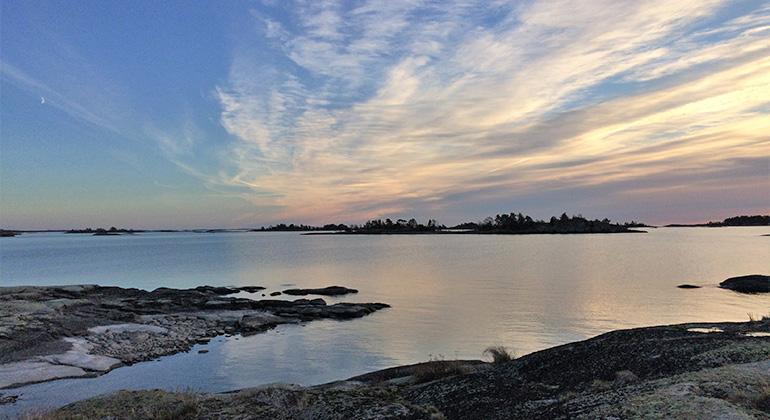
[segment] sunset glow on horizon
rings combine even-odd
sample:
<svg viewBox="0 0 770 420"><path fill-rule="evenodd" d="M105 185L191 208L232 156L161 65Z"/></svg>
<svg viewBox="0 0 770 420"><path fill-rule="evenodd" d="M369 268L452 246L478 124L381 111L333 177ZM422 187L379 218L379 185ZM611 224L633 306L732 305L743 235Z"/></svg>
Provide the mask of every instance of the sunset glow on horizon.
<svg viewBox="0 0 770 420"><path fill-rule="evenodd" d="M561 0L499 1L267 1L255 2L3 2L1 8L2 139L0 146L0 229L52 229L109 226L144 229L214 227L252 227L278 223L357 223L374 218L431 218L448 225L518 211L541 219L563 213L655 224L698 222L770 212L770 1L681 0L676 2L616 0L576 2Z"/></svg>

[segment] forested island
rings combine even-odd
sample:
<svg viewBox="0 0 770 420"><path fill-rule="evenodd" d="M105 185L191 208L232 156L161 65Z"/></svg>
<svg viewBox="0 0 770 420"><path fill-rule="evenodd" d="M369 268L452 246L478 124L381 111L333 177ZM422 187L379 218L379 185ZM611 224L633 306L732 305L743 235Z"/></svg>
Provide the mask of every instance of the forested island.
<svg viewBox="0 0 770 420"><path fill-rule="evenodd" d="M552 217L547 221L536 219L521 213L512 213L508 214L499 214L494 217L488 217L478 222L468 222L450 227L440 224L432 218L426 224L422 224L413 219L376 219L370 220L361 225L330 224L320 228L314 228L304 225L288 225L282 224L261 229L258 231L331 231L342 234L440 234L444 233L461 234L560 234L583 233L608 233L635 232L631 228L648 226L644 224L635 222L621 224L611 222L608 218L589 220L580 215L568 216L565 212L559 217Z"/></svg>
<svg viewBox="0 0 770 420"><path fill-rule="evenodd" d="M81 229L71 229L63 233L68 234L91 234L95 236L105 236L125 234L132 234L145 231L141 231L132 229L119 229L115 227L111 227L110 229L99 228L95 229L91 228Z"/></svg>
<svg viewBox="0 0 770 420"><path fill-rule="evenodd" d="M666 227L723 227L746 226L770 226L770 215L759 215L749 216L743 215L741 216L727 218L720 222L711 221L707 223L697 224L674 224L666 225Z"/></svg>

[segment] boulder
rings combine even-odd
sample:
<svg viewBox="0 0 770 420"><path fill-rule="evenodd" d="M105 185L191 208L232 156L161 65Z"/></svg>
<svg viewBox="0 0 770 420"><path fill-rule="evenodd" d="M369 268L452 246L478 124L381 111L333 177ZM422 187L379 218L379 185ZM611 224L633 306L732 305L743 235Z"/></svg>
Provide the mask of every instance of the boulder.
<svg viewBox="0 0 770 420"><path fill-rule="evenodd" d="M764 275L749 275L730 278L720 283L719 287L732 290L743 293L766 293L770 292L770 276Z"/></svg>

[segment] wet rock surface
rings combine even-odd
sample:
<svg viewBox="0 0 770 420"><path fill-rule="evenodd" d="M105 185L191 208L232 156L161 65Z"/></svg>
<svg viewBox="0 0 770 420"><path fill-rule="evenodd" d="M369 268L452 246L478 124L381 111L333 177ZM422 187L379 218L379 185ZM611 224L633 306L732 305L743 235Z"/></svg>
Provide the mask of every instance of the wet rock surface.
<svg viewBox="0 0 770 420"><path fill-rule="evenodd" d="M234 288L205 286L186 290L162 288L151 291L92 285L41 287L0 287L0 388L60 378L100 374L118 366L152 359L161 356L189 350L197 343L207 342L211 337L226 334L251 334L264 331L281 324L306 322L321 319L351 319L365 316L389 306L381 303L339 303L328 306L323 299L271 300L254 300L225 296L242 291L253 292L264 289L259 287Z"/></svg>

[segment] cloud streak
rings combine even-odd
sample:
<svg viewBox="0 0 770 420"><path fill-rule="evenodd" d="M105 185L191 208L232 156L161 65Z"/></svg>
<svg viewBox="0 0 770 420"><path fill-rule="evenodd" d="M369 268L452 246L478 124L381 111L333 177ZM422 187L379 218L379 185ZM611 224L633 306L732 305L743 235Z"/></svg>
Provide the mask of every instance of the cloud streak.
<svg viewBox="0 0 770 420"><path fill-rule="evenodd" d="M580 3L556 1L500 2L479 7L475 2L372 2L352 10L335 1L290 5L291 21L281 23L269 15L276 12L271 6L254 12L256 26L262 31L259 39L237 50L228 81L217 89L222 125L236 140L228 153L237 171L219 182L252 189L246 197L257 205L281 209L274 217L315 221L352 220L425 210L436 211L471 200L558 193L569 188L589 188L621 199L659 197L679 188L698 187L691 174L721 182L746 176L737 168L746 158L768 157L770 125L770 6L746 2L747 12L735 17L728 1L597 1ZM285 61L264 63L254 45L266 46ZM642 185L648 180L668 183L655 189L633 188L617 192L616 185ZM749 188L757 188L757 177L749 177Z"/></svg>

